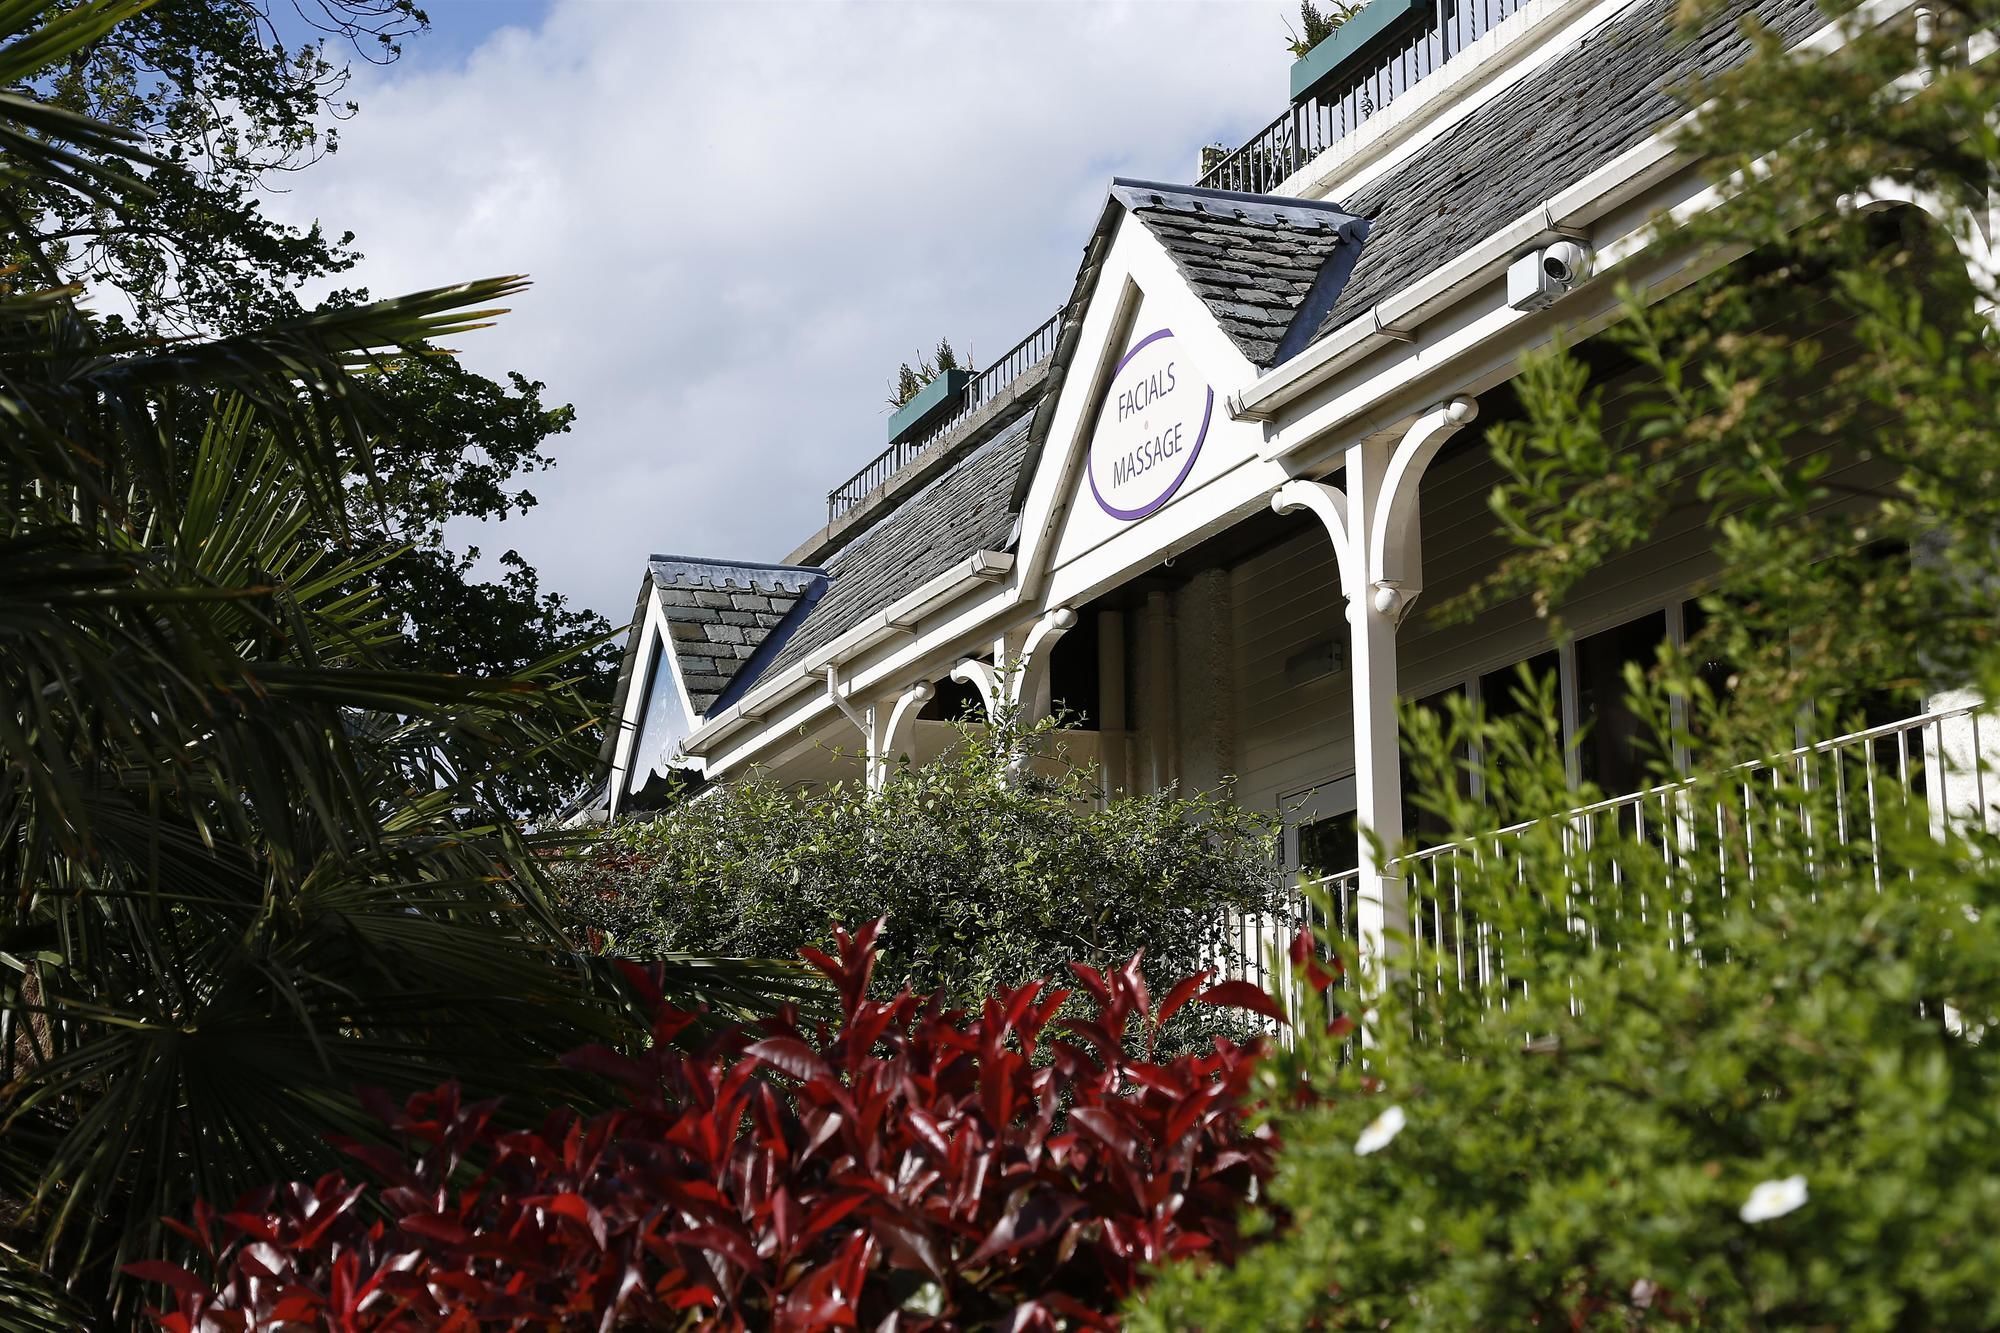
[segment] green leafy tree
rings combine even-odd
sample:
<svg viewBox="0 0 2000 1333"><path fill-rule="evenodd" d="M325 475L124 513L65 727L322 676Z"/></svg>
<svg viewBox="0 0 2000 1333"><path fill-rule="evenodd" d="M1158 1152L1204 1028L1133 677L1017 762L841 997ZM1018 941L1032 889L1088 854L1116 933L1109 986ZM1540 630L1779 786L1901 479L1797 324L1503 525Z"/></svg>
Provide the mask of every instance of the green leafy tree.
<svg viewBox="0 0 2000 1333"><path fill-rule="evenodd" d="M1505 478L1492 502L1516 552L1458 611L1527 593L1557 629L1577 581L1691 512L1701 515L1717 561L1700 636L1626 682L1658 754L1693 752L1698 774L1685 785L1662 763L1651 839L1613 809L1572 815L1602 793L1565 784L1551 695L1530 696L1523 721L1408 714L1411 771L1422 800L1465 849L1448 863L1463 911L1444 938L1496 972L1465 989L1415 942L1369 1007L1370 1043L1360 1054L1307 983L1300 1045L1267 1072L1284 1153L1270 1196L1291 1221L1234 1270L1176 1268L1133 1314L1136 1327L1993 1328L2000 1318L1989 1280L2000 1213L1991 1107L2000 1077L2000 844L1991 831L1985 755L1916 750L1906 781L1897 754L1864 744L1791 755L1800 728L1829 737L1859 720L1873 697L2000 696L1999 376L1991 323L1997 289L1984 246L2000 155L1994 64L1964 56L2000 13L1983 0L1851 30L1837 53L1793 54L1767 35L1744 66L1686 94L1707 106L1680 143L1730 189L1722 208L1658 232L1654 251L1720 267L1664 302L1628 292L1623 321L1582 351L1533 358L1518 381L1523 417L1493 434ZM1612 414L1590 370L1608 353L1644 371ZM1488 755L1481 802L1460 779L1468 753ZM1842 795L1866 791L1872 828ZM1489 830L1540 818L1504 839Z"/></svg>
<svg viewBox="0 0 2000 1333"><path fill-rule="evenodd" d="M361 258L352 233L287 225L264 211L269 188L339 150L339 126L360 110L347 93L351 62L392 63L429 22L415 0L168 0L141 10L37 74L31 86L41 102L122 130L146 150L147 207L127 210L45 181L15 181L5 199L16 259L36 264L42 281L78 283L109 330L169 336L227 334L301 316L301 290L341 279ZM444 537L449 519L505 520L537 502L522 479L552 465L546 445L572 427L573 409L543 403L543 385L518 373L490 380L443 354L409 357L386 369L373 387L382 446L373 461L367 541L409 546L380 576L376 585L408 627L450 623L451 633L412 633L401 652L408 664L439 670L496 674L580 644L596 644L575 660L575 688L597 711L608 705L615 677L607 620L548 591L518 552L504 552L496 577L482 576L478 550L451 549ZM514 776L505 795L519 809L550 812L575 793L572 776L540 762ZM84 144L85 161L113 169L124 159L120 145ZM364 289L341 289L324 302L333 309L366 301Z"/></svg>
<svg viewBox="0 0 2000 1333"><path fill-rule="evenodd" d="M849 782L801 792L762 776L710 789L649 821L628 823L607 833L590 855L567 862L558 873L559 899L570 918L623 957L699 951L777 958L829 940L831 923L888 917L883 987L937 990L968 1003L1030 978L1060 974L1070 960L1113 967L1143 949L1147 976L1163 985L1238 954L1230 913L1274 910L1279 887L1272 822L1219 796L1166 793L1099 799L1096 772L1063 761L1058 731L1046 726L1012 739L967 724L952 751L928 765L900 769L877 794ZM1044 750L1046 759L1017 775L1014 760L1019 744Z"/></svg>
<svg viewBox="0 0 2000 1333"><path fill-rule="evenodd" d="M174 1244L157 1219L265 1180L315 1173L333 1161L326 1134L367 1128L356 1088L415 1089L457 1076L488 1090L566 1086L551 1058L586 1035L625 1035L620 990L571 947L547 896L546 865L562 844L499 815L515 773L544 756L587 764L572 648L503 676L443 674L410 666L402 619L371 584L389 558L356 491L394 427L375 388L399 354L477 329L521 283L507 278L292 317L213 339L159 340L93 317L19 227L7 239L27 259L0 289L0 451L0 877L10 892L0 924L0 1323L23 1328L115 1328L134 1315L142 1294L118 1270ZM138 0L72 6L26 3L0 9L1 195L77 192L109 215L142 213L152 199L138 140L25 92L143 11ZM801 992L789 968L675 959L668 983L701 1002L739 1011Z"/></svg>
<svg viewBox="0 0 2000 1333"><path fill-rule="evenodd" d="M300 286L344 274L358 261L351 234L288 226L267 215L260 202L268 184L308 167L339 148L339 126L359 109L346 94L352 58L388 64L400 56L402 42L428 26L415 0L168 0L144 9L35 73L31 85L40 101L117 129L151 151L145 170L151 200L143 213L105 208L101 201L38 181L14 181L6 198L21 255L45 262L111 310L114 330L127 322L141 331L167 333L225 332L295 315ZM108 143L80 146L91 165L118 168L121 155ZM86 0L64 0L64 9L89 10Z"/></svg>

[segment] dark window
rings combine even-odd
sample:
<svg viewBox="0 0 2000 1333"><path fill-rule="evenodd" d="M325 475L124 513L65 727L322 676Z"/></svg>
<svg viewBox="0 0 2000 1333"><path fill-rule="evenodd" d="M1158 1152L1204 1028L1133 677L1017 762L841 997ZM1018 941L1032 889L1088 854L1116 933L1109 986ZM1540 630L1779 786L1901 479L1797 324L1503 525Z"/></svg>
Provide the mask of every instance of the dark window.
<svg viewBox="0 0 2000 1333"><path fill-rule="evenodd" d="M1649 763L1658 756L1657 738L1649 734L1631 705L1625 676L1627 665L1636 664L1643 670L1650 669L1666 636L1666 616L1662 610L1580 640L1576 645L1577 705L1580 728L1577 744L1580 777L1608 795L1621 795L1650 785Z"/></svg>
<svg viewBox="0 0 2000 1333"><path fill-rule="evenodd" d="M919 720L956 721L966 718L976 722L985 722L984 704L976 688L970 684L946 677L934 681L934 695L918 713Z"/></svg>
<svg viewBox="0 0 2000 1333"><path fill-rule="evenodd" d="M1298 825L1299 868L1306 876L1317 878L1353 870L1358 867L1358 826L1355 812L1351 811L1318 818Z"/></svg>
<svg viewBox="0 0 2000 1333"><path fill-rule="evenodd" d="M1086 730L1101 730L1098 672L1099 662L1099 640L1096 614L1085 611L1076 625L1057 641L1050 658L1051 701L1056 710L1068 712L1068 725Z"/></svg>
<svg viewBox="0 0 2000 1333"><path fill-rule="evenodd" d="M1357 869L1359 862L1358 824L1356 814L1352 810L1299 823L1297 832L1300 872L1310 878L1319 879ZM1338 886L1339 892L1329 898L1334 921L1326 921L1322 912L1315 908L1311 914L1315 923L1349 939L1357 938L1355 907L1358 885L1350 881Z"/></svg>
<svg viewBox="0 0 2000 1333"><path fill-rule="evenodd" d="M1554 676L1559 669L1559 656L1553 649L1537 655L1523 663L1491 672L1481 678L1480 687L1482 709L1487 719L1496 721L1518 717L1534 710L1540 701L1535 689L1523 684L1522 668L1537 681Z"/></svg>
<svg viewBox="0 0 2000 1333"><path fill-rule="evenodd" d="M1433 846L1447 840L1451 831L1446 820L1417 799L1413 776L1406 760L1403 785L1404 795L1403 818L1406 835L1415 849ZM1417 701L1413 708L1435 716L1441 731L1448 733L1450 725L1449 699L1463 694L1463 687L1455 686ZM1469 792L1469 774L1464 762L1468 757L1462 748L1455 756L1460 762L1454 770L1454 783L1461 797Z"/></svg>

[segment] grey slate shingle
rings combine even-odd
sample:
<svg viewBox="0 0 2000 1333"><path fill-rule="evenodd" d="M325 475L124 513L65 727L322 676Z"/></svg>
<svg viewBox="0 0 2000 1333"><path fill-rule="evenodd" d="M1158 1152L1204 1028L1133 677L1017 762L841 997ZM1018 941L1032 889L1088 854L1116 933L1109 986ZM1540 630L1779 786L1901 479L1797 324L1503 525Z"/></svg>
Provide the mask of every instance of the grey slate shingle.
<svg viewBox="0 0 2000 1333"><path fill-rule="evenodd" d="M953 466L928 487L909 498L828 562L829 590L763 673L768 677L796 665L819 648L979 550L1005 548L1013 523L1009 502L1023 462L1031 417L1026 415Z"/></svg>
<svg viewBox="0 0 2000 1333"><path fill-rule="evenodd" d="M1276 360L1283 337L1323 274L1335 282L1344 277L1359 239L1355 217L1339 204L1121 180L1113 184L1112 195L1160 241L1191 288L1206 304L1221 326L1254 365L1267 368Z"/></svg>
<svg viewBox="0 0 2000 1333"><path fill-rule="evenodd" d="M1741 19L1750 12L1794 43L1825 22L1815 0L1761 0L1733 5L1689 42L1673 38L1674 0L1644 0L1537 73L1449 129L1408 162L1346 198L1350 209L1370 219L1369 235L1344 290L1314 337L1323 337L1595 170L1637 143L1681 109L1670 91L1697 74L1712 75L1742 62L1750 47L1739 31Z"/></svg>
<svg viewBox="0 0 2000 1333"><path fill-rule="evenodd" d="M680 671L696 714L706 716L726 691L748 687L738 679L763 645L784 628L796 607L826 584L824 571L799 566L764 566L656 555L647 563L652 592L666 621Z"/></svg>

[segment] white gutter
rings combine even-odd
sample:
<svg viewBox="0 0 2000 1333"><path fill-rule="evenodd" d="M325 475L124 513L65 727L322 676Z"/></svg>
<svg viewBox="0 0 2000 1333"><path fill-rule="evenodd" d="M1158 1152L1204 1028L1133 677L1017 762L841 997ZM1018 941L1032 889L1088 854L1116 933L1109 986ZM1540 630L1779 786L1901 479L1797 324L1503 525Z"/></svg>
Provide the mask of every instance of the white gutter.
<svg viewBox="0 0 2000 1333"><path fill-rule="evenodd" d="M1417 327L1466 295L1500 278L1516 255L1546 241L1564 237L1588 239L1585 229L1590 222L1661 182L1686 165L1664 134L1640 143L1440 267L1392 295L1229 398L1226 405L1234 418L1269 422L1287 404L1376 351L1415 338Z"/></svg>
<svg viewBox="0 0 2000 1333"><path fill-rule="evenodd" d="M1397 292L1226 400L1233 418L1269 422L1287 404L1376 351L1395 343L1413 341L1418 326L1462 297L1500 278L1513 258L1543 242L1566 236L1588 240L1586 226L1691 164L1673 145L1674 137L1707 109L1704 105L1653 134L1434 271ZM1848 17L1870 29L1898 17L1912 8L1911 0L1873 0ZM1830 50L1843 40L1838 19L1801 41L1796 50ZM1280 446L1266 457L1281 457L1300 446Z"/></svg>
<svg viewBox="0 0 2000 1333"><path fill-rule="evenodd" d="M789 670L753 688L733 706L708 719L682 742L686 754L706 756L716 743L745 723L760 721L793 694L825 682L826 673L856 655L895 635L914 633L925 616L977 586L1001 580L1012 570L1016 559L1012 553L981 550L974 553L889 606L850 629Z"/></svg>

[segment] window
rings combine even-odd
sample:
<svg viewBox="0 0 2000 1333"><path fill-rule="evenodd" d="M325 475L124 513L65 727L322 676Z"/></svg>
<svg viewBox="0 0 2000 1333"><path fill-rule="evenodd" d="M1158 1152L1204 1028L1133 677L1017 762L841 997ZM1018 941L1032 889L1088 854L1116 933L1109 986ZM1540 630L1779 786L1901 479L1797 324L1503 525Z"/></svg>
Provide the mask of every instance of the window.
<svg viewBox="0 0 2000 1333"><path fill-rule="evenodd" d="M1569 741L1576 751L1578 776L1608 795L1617 795L1651 785L1650 763L1657 755L1656 740L1632 708L1625 676L1627 665L1636 664L1642 671L1652 668L1668 632L1668 614L1664 609L1579 640L1573 652L1578 733Z"/></svg>
<svg viewBox="0 0 2000 1333"><path fill-rule="evenodd" d="M1419 848L1436 844L1446 839L1451 832L1444 818L1420 802L1406 754L1403 773L1404 802L1403 819L1405 834ZM1418 701L1413 707L1436 718L1441 731L1448 733L1451 722L1449 698L1464 694L1464 686L1459 686L1437 692ZM1462 747L1455 757L1460 761L1454 772L1454 783L1460 796L1469 794L1468 754Z"/></svg>

